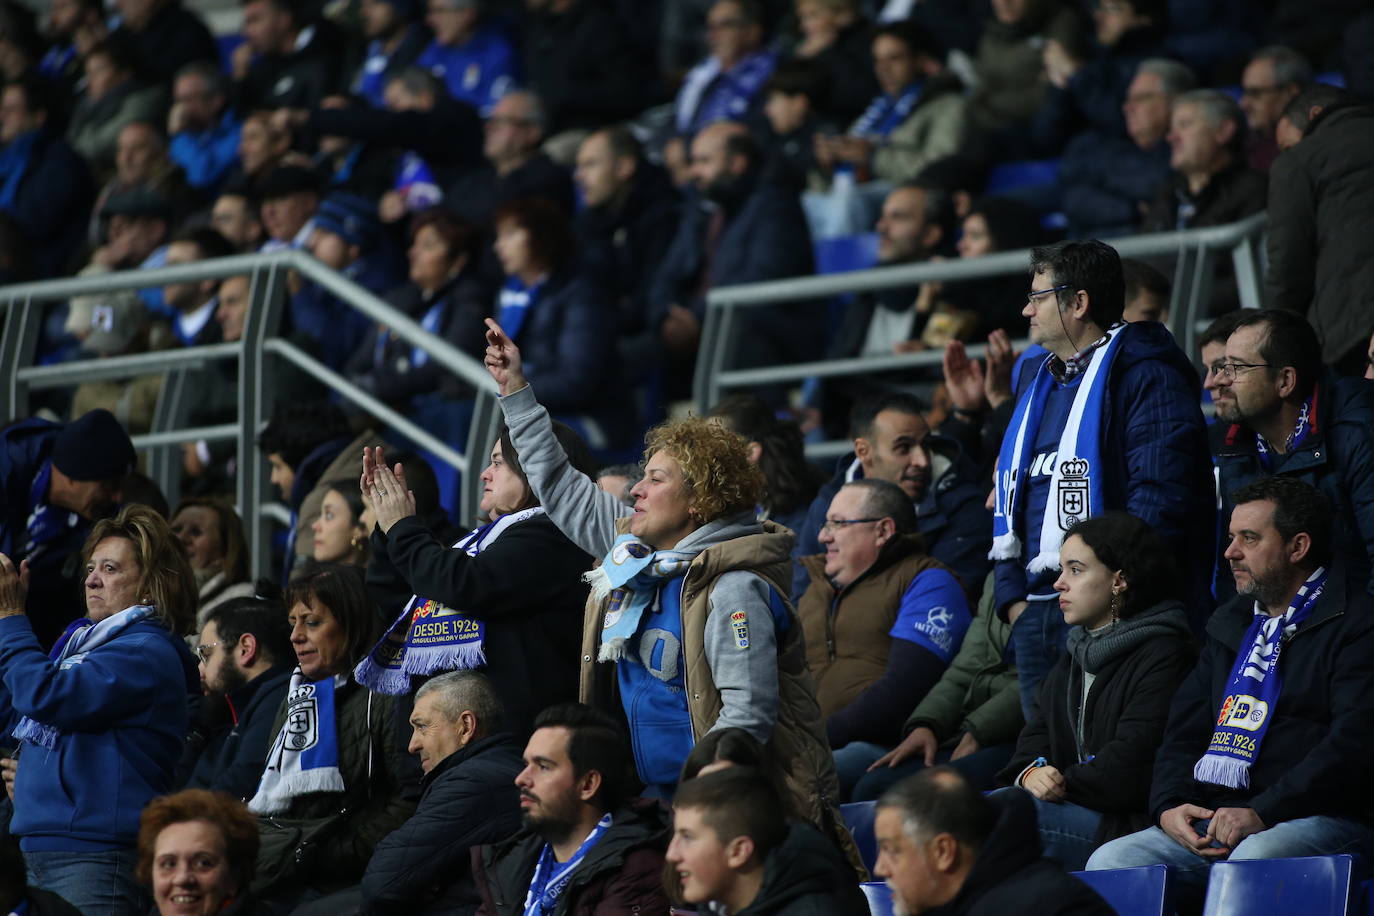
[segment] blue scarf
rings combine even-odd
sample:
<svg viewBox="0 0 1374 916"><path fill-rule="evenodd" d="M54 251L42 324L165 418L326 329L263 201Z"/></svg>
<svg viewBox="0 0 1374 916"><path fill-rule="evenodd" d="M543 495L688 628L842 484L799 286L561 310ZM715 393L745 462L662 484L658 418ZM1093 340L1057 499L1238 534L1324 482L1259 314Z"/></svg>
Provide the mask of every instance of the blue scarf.
<svg viewBox="0 0 1374 916"><path fill-rule="evenodd" d="M403 154L394 187L404 199L408 212L414 212L438 205L443 200L443 193L432 170L425 160L413 152L408 151Z"/></svg>
<svg viewBox="0 0 1374 916"><path fill-rule="evenodd" d="M718 60L713 56L689 72L679 93L676 105L676 121L679 133L691 134L718 120L743 120L753 100L771 75L776 64L775 52L765 49L747 56L728 71L722 71Z"/></svg>
<svg viewBox="0 0 1374 916"><path fill-rule="evenodd" d="M380 693L400 695L410 692L410 675L424 675L453 670L466 670L486 665L484 649L485 624L482 619L449 607L438 601L415 595L379 642L355 669L354 676L358 683ZM497 540L509 527L544 513L543 507L534 507L519 512L505 515L477 529L452 546L473 558Z"/></svg>
<svg viewBox="0 0 1374 916"><path fill-rule="evenodd" d="M609 595L609 602L603 624L598 661L616 661L624 658L627 643L637 631L644 612L650 605L663 582L684 574L700 550L655 550L629 533L618 536L598 568L589 571L583 578L592 588L592 599L598 601Z"/></svg>
<svg viewBox="0 0 1374 916"><path fill-rule="evenodd" d="M51 477L52 463L50 459L42 465L35 476L30 493L30 505L34 507L27 521L26 530L27 538L21 555L33 559L41 548L55 540L68 530L80 524L81 518L79 514L47 503L47 493Z"/></svg>
<svg viewBox="0 0 1374 916"><path fill-rule="evenodd" d="M249 803L249 809L258 814L279 814L287 811L293 797L316 792L343 792L345 786L339 767L339 754L335 708L336 680L328 676L314 682L306 680L298 666L293 672L286 699L286 718L268 753L266 764L256 794Z"/></svg>
<svg viewBox="0 0 1374 916"><path fill-rule="evenodd" d="M1278 669L1282 647L1308 616L1324 588L1328 571L1322 566L1314 572L1297 592L1286 613L1279 617L1270 616L1255 605L1254 618L1241 643L1208 749L1195 765L1194 779L1238 790L1249 786L1249 769L1258 757L1264 737L1271 722L1281 687L1281 678Z"/></svg>
<svg viewBox="0 0 1374 916"><path fill-rule="evenodd" d="M498 306L498 322L511 340L516 340L530 311L536 306L544 284L542 280L527 288L517 277L511 276L507 280L500 294Z"/></svg>
<svg viewBox="0 0 1374 916"><path fill-rule="evenodd" d="M1317 423L1317 392L1315 388L1312 394L1303 404L1295 428L1288 436L1285 445L1285 454L1290 454L1304 443L1310 435L1316 431ZM1270 451L1270 447L1262 435L1255 433L1258 458L1266 473L1272 473L1274 469L1274 457Z"/></svg>
<svg viewBox="0 0 1374 916"><path fill-rule="evenodd" d="M57 640L49 656L51 660L58 663L58 670L63 671L82 662L86 655L117 637L133 625L154 615L154 608L146 605L135 605L96 623L87 618L80 618L68 626ZM55 748L61 731L24 715L12 731L13 737L51 749Z"/></svg>
<svg viewBox="0 0 1374 916"><path fill-rule="evenodd" d="M551 845L546 843L539 857L526 898L523 912L524 916L541 916L554 912L559 899L566 888L573 874L589 852L611 826L613 816L606 812L568 861L561 863L554 862Z"/></svg>
<svg viewBox="0 0 1374 916"><path fill-rule="evenodd" d="M35 130L16 137L0 151L0 210L10 212L14 208L19 187L29 167L32 151L40 132Z"/></svg>
<svg viewBox="0 0 1374 916"><path fill-rule="evenodd" d="M924 86L923 81L918 81L895 96L879 94L854 123L848 132L851 137L885 138L902 123L921 100Z"/></svg>
<svg viewBox="0 0 1374 916"><path fill-rule="evenodd" d="M1107 332L1108 342L1096 348L1077 388L1060 440L1040 531L1027 545L1028 571L1034 573L1059 568L1058 554L1065 531L1075 523L1103 510L1102 442L1111 366L1120 347L1121 333L1127 325L1121 323ZM1045 356L1027 392L1019 400L1002 443L995 480L994 539L989 558L995 561L1021 558L1023 547L1015 525L1025 514L1024 490L1028 480L1029 464L1046 403L1054 386L1049 367L1052 356Z"/></svg>

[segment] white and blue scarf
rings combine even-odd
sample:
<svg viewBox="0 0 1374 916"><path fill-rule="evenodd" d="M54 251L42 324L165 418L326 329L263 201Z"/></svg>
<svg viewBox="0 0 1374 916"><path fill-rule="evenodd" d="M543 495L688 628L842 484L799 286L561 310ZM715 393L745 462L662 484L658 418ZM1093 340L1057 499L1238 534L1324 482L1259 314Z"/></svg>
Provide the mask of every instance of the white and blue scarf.
<svg viewBox="0 0 1374 916"><path fill-rule="evenodd" d="M27 537L23 547L22 556L32 559L36 558L41 549L81 522L80 514L56 506L48 502L47 498L53 463L49 460L44 462L35 476L30 493L30 505L34 507L27 521L26 528Z"/></svg>
<svg viewBox="0 0 1374 916"><path fill-rule="evenodd" d="M566 862L556 863L553 858L551 845L546 843L539 857L524 904L523 916L544 916L555 911L559 899L566 888L573 874L591 850L611 826L612 816L607 812L598 822L580 846Z"/></svg>
<svg viewBox="0 0 1374 916"><path fill-rule="evenodd" d="M1102 440L1105 432L1107 396L1111 369L1126 324L1120 324L1108 331L1106 343L1096 348L1075 394L1058 446L1040 532L1030 541L1028 572L1035 573L1058 568L1063 533L1074 524L1103 509ZM1029 464L1046 403L1054 385L1049 365L1054 356L1046 355L1025 395L1019 400L1001 445L995 480L994 537L990 560L1019 559L1023 546L1014 528L1025 511L1024 493L1030 469Z"/></svg>
<svg viewBox="0 0 1374 916"><path fill-rule="evenodd" d="M410 692L410 677L454 670L467 670L485 665L485 623L481 619L451 608L436 600L413 595L403 611L380 641L356 667L354 677L362 685L379 693L401 695ZM454 544L453 548L473 558L493 543L512 526L544 513L545 509L537 506L503 516L475 530Z"/></svg>
<svg viewBox="0 0 1374 916"><path fill-rule="evenodd" d="M723 71L717 58L712 56L689 71L677 96L675 118L679 134L691 134L718 120L743 120L752 102L773 72L777 59L774 51L763 49L748 55L728 71Z"/></svg>
<svg viewBox="0 0 1374 916"><path fill-rule="evenodd" d="M598 567L585 574L582 579L592 587L592 599L599 601L609 595L609 602L603 623L598 661L616 661L625 657L626 645L638 629L643 614L653 601L659 586L668 580L684 574L700 550L655 550L629 533L619 536Z"/></svg>
<svg viewBox="0 0 1374 916"><path fill-rule="evenodd" d="M1278 670L1281 648L1309 615L1327 580L1327 569L1322 567L1316 570L1298 590L1287 611L1281 616L1269 616L1256 602L1253 620L1241 643L1208 749L1195 765L1194 776L1197 780L1236 789L1249 787L1249 769L1258 757L1266 732L1273 718L1281 687L1281 676Z"/></svg>
<svg viewBox="0 0 1374 916"><path fill-rule="evenodd" d="M147 605L135 605L96 623L87 618L81 618L69 625L56 642L49 657L58 664L59 670L65 670L82 663L89 653L116 638L136 623L154 616L155 608ZM61 733L59 729L25 716L15 726L12 736L51 749L55 748Z"/></svg>
<svg viewBox="0 0 1374 916"><path fill-rule="evenodd" d="M848 132L849 136L867 138L886 138L907 118L921 100L923 94L924 82L917 82L894 96L879 94L852 125Z"/></svg>
<svg viewBox="0 0 1374 916"><path fill-rule="evenodd" d="M335 706L336 679L328 676L317 681L307 681L298 666L293 672L287 696L286 718L268 753L265 768L256 793L249 803L249 809L258 814L279 814L287 811L293 798L313 792L343 792L345 785L339 767L339 752Z"/></svg>

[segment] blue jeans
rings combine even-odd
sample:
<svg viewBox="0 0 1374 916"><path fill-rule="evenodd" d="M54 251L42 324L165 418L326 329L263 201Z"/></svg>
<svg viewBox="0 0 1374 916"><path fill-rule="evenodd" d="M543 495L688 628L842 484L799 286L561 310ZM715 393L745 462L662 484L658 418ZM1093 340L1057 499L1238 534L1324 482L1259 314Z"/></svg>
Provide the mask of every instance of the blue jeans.
<svg viewBox="0 0 1374 916"><path fill-rule="evenodd" d="M869 772L867 767L891 749L876 745L856 742L835 751L836 770L841 782L841 798L853 802L875 800L894 784L926 767L920 757L905 762L894 768L885 767ZM952 748L941 748L935 758L937 765L948 765L961 773L978 789L985 790L992 787L997 773L1007 764L1014 749L1013 743L982 748L955 761L950 760Z"/></svg>
<svg viewBox="0 0 1374 916"><path fill-rule="evenodd" d="M1283 822L1249 836L1235 847L1227 858L1231 860L1245 860L1359 853L1367 858L1374 850L1374 829L1351 820L1327 816L1315 816ZM1183 882L1201 886L1206 882L1211 860L1203 858L1180 844L1157 826L1118 838L1102 846L1088 859L1087 870L1100 870L1158 864L1165 864ZM1200 820L1200 824L1205 831L1206 822Z"/></svg>
<svg viewBox="0 0 1374 916"><path fill-rule="evenodd" d="M1047 802L1032 796L1036 809L1039 833L1045 856L1058 862L1068 871L1081 871L1088 859L1097 847L1096 837L1102 815L1098 812L1082 806L1066 802ZM1027 791L1018 787L1009 787L997 791L993 796Z"/></svg>
<svg viewBox="0 0 1374 916"><path fill-rule="evenodd" d="M62 897L87 916L144 916L151 908L151 899L134 874L137 856L134 848L102 851L30 851L24 853L30 885L52 892Z"/></svg>
<svg viewBox="0 0 1374 916"><path fill-rule="evenodd" d="M1031 601L1012 627L1009 642L1010 654L1016 666L1022 708L1026 722L1031 720L1040 684L1056 663L1065 646L1068 629L1056 599Z"/></svg>

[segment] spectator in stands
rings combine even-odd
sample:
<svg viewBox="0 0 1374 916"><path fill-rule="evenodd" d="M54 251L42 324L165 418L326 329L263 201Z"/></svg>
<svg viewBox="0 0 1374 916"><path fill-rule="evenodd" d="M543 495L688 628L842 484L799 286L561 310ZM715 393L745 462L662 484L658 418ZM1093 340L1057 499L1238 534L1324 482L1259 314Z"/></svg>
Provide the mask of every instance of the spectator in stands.
<svg viewBox="0 0 1374 916"><path fill-rule="evenodd" d="M849 416L849 433L855 452L838 460L835 476L820 489L809 510L807 521L798 531L793 559L821 552L819 535L832 500L844 485L858 479L877 479L896 484L904 490L916 510L918 533L925 539L929 555L951 569L972 597L988 571L987 551L990 537L984 489L974 481L972 468L955 442L933 434L923 416L921 403L913 396L900 393L878 393L856 402ZM798 562L792 581L792 596L799 599L808 584L808 575Z"/></svg>
<svg viewBox="0 0 1374 916"><path fill-rule="evenodd" d="M64 329L79 340L81 355L102 358L146 352L175 345L170 329L164 321L154 319L146 305L132 290L74 297L69 303ZM81 383L74 389L68 415L74 418L98 408L108 409L131 436L151 432L165 376L160 373L145 373Z"/></svg>
<svg viewBox="0 0 1374 916"><path fill-rule="evenodd" d="M1050 351L1050 356L1023 361L1016 387L1016 405L996 466L993 555L995 561L997 610L1013 623L1012 640L1028 721L1038 686L1063 649L1066 632L1053 589L1064 532L1076 521L1110 510L1125 511L1145 521L1169 541L1184 579L1183 597L1194 628L1199 628L1210 607L1211 546L1215 528L1215 497L1196 372L1162 324L1121 322L1125 286L1118 254L1098 241L1069 241L1033 250L1031 288L1024 313L1030 322L1030 340ZM1067 421L1070 412L1082 422Z"/></svg>
<svg viewBox="0 0 1374 916"><path fill-rule="evenodd" d="M579 642L577 608L586 601L581 579L592 559L559 530L541 506L508 432L503 428L482 474L481 527L449 548L432 534L408 498L405 474L395 475L378 451L363 454L363 488L377 511L377 526L373 533L369 583L380 608L395 624L360 676L374 690L400 694L409 690L411 675L426 675L458 668L485 668L506 711L509 730L523 740L540 708L573 698ZM569 428L559 423L554 432L569 454L576 455L575 473L587 474L593 465L585 443ZM528 576L530 556L541 556L541 576Z"/></svg>
<svg viewBox="0 0 1374 916"><path fill-rule="evenodd" d="M792 63L805 62L817 73L825 92L812 99L815 113L829 121L848 123L860 115L879 90L874 74L871 46L871 24L864 15L857 0L799 0L794 6L800 39L791 51Z"/></svg>
<svg viewBox="0 0 1374 916"><path fill-rule="evenodd" d="M141 76L152 84L167 84L182 67L193 62L219 63L218 50L211 32L196 14L183 8L180 0L118 0L116 6L121 16L120 25L109 37L127 44Z"/></svg>
<svg viewBox="0 0 1374 916"><path fill-rule="evenodd" d="M363 871L377 843L403 823L414 811L419 777L400 726L407 714L403 701L367 690L349 676L379 635L380 620L367 595L361 572L349 566L324 565L291 585L284 594L297 666L291 676L286 705L276 713L277 736L267 755L267 764L249 808L260 817L259 887L264 895L289 910L298 902L345 888ZM306 718L312 740L304 748L315 751L302 760L302 748L288 738L299 731L301 718Z"/></svg>
<svg viewBox="0 0 1374 916"><path fill-rule="evenodd" d="M682 783L673 800L673 836L665 858L680 883L684 900L699 907L723 907L725 912L777 916L838 912L847 899L854 875L850 869L808 829L802 835L789 828L777 786L758 769L731 766L723 771L707 773Z"/></svg>
<svg viewBox="0 0 1374 916"><path fill-rule="evenodd" d="M1277 124L1286 105L1301 91L1313 82L1314 76L1311 65L1297 51L1282 45L1272 45L1256 51L1242 73L1240 103L1249 127L1245 150L1248 164L1256 171L1266 175L1280 151L1275 138Z"/></svg>
<svg viewBox="0 0 1374 916"><path fill-rule="evenodd" d="M1346 375L1362 375L1366 341L1374 330L1374 309L1368 308L1368 291L1374 288L1374 232L1366 231L1374 209L1374 109L1350 104L1350 98L1339 91L1318 85L1294 97L1282 115L1296 130L1299 140L1270 170L1267 304L1307 315L1322 343L1322 361Z"/></svg>
<svg viewBox="0 0 1374 916"><path fill-rule="evenodd" d="M1175 687L1187 674L1196 657L1187 614L1178 599L1181 584L1166 544L1141 520L1122 513L1108 513L1078 522L1067 533L1060 552L1061 574L1055 585L1064 619L1071 626L1067 649L1041 685L1037 703L999 780L1034 796L1044 853L1071 871L1079 871L1100 843L1148 825L1151 763L1163 733Z"/></svg>
<svg viewBox="0 0 1374 916"><path fill-rule="evenodd" d="M729 395L712 408L707 415L746 440L749 460L763 471L766 489L759 517L769 519L795 532L803 524L819 484L817 472L805 458L802 432L795 421L780 418L762 398L752 394Z"/></svg>
<svg viewBox="0 0 1374 916"><path fill-rule="evenodd" d="M0 210L12 216L31 245L37 276L46 277L69 269L69 263L84 236L83 228L94 192L89 169L61 136L59 116L61 108L48 85L39 77L28 77L7 83L0 92L0 171L8 177L0 187Z"/></svg>
<svg viewBox="0 0 1374 916"><path fill-rule="evenodd" d="M149 122L135 121L127 125L120 131L116 145L114 173L98 193L90 224L89 236L92 244L99 244L101 226L100 211L112 195L141 188L153 191L167 200L171 206L172 220L176 225L197 203L180 168L169 159L166 142L158 127Z"/></svg>
<svg viewBox="0 0 1374 916"><path fill-rule="evenodd" d="M926 554L911 502L899 485L879 479L862 479L846 484L835 494L819 535L825 554L801 558L811 582L796 607L805 632L808 658L831 747L842 748L854 741L890 747L897 739L904 711L919 703L942 675L959 648L972 620L962 585L946 567ZM871 756L852 769L837 768L842 792L847 797L872 760Z"/></svg>
<svg viewBox="0 0 1374 916"><path fill-rule="evenodd" d="M523 766L520 747L505 730L503 705L486 675L460 670L440 675L419 687L410 719L412 730L409 751L419 757L423 771L422 794L414 816L379 842L362 877L361 896L365 912L391 911L400 908L419 914L455 913L481 904L473 876L470 847L496 844L518 832L520 794L514 783Z"/></svg>
<svg viewBox="0 0 1374 916"><path fill-rule="evenodd" d="M221 326L212 319L218 306L217 295L220 280L205 280L197 282L169 284L163 287L163 300L174 313L173 330L177 340L184 346L195 346L222 342ZM164 263L169 266L193 263L197 261L227 257L235 253L232 244L212 228L202 226L181 232L168 244Z"/></svg>
<svg viewBox="0 0 1374 916"><path fill-rule="evenodd" d="M443 81L452 97L473 107L485 116L493 115L496 104L514 87L517 69L517 55L508 38L496 24L483 21L483 0L430 0L425 19L434 37L415 62L416 66L429 71Z"/></svg>
<svg viewBox="0 0 1374 916"><path fill-rule="evenodd" d="M362 62L351 81L351 90L374 108L379 109L385 106L385 88L390 79L411 67L429 43L430 37L423 23L415 20L420 4L415 0L366 0L359 6L362 36L367 42Z"/></svg>
<svg viewBox="0 0 1374 916"><path fill-rule="evenodd" d="M645 478L634 488L634 510L571 469L567 455L559 447L546 410L537 404L521 369L520 353L494 322L489 322L487 364L502 396L502 409L532 486L555 523L588 553L605 557L584 620L581 696L587 700L610 701L594 659L611 661L634 743L639 776L652 796L668 796L696 739L714 728L741 727L773 747L786 768L799 811L813 824L829 823L837 790L819 711L804 660L800 627L779 596L789 571L789 537L774 524L754 520L763 476L747 462L743 439L701 419L660 425L648 438ZM602 627L612 590L618 588L611 629ZM650 628L642 615L651 603L665 602ZM694 686L690 692L683 688L690 669Z"/></svg>
<svg viewBox="0 0 1374 916"><path fill-rule="evenodd" d="M141 85L135 74L136 60L128 46L112 38L91 49L84 58L85 88L72 111L66 130L67 140L97 174L107 174L113 166L118 136L125 125L135 121L159 121L165 100L161 87Z"/></svg>
<svg viewBox="0 0 1374 916"><path fill-rule="evenodd" d="M817 168L815 153L815 137L819 134L839 134L839 125L822 119L821 107L828 97L829 88L824 68L813 60L782 60L775 69L763 89L765 101L763 111L769 130L764 142L765 179L804 190Z"/></svg>
<svg viewBox="0 0 1374 916"><path fill-rule="evenodd" d="M313 557L316 562L366 567L368 556L368 540L374 519L349 478L323 482L327 488L322 501L320 514L313 525Z"/></svg>
<svg viewBox="0 0 1374 916"><path fill-rule="evenodd" d="M198 685L194 659L182 638L195 620L195 581L180 545L160 515L145 506L128 506L114 519L95 524L80 558L85 569L86 624L66 631L51 660L40 644L24 610L29 575L8 556L0 555L0 676L8 692L7 725L27 748L31 764L19 767L14 784L14 814L9 831L19 838L34 885L59 894L85 914L134 914L147 910L135 877L134 826L144 805L172 787L173 770L186 732L188 699Z"/></svg>
<svg viewBox="0 0 1374 916"><path fill-rule="evenodd" d="M676 132L689 140L705 127L717 121L744 121L761 103L760 93L776 64L776 54L765 45L763 11L757 0L718 0L710 5L705 22L705 32L710 54L688 72L674 102L674 124Z"/></svg>
<svg viewBox="0 0 1374 916"><path fill-rule="evenodd" d="M106 227L103 243L92 252L90 262L81 274L160 267L165 263L168 235L171 223L171 202L155 190L144 188L112 194L103 205L100 215ZM163 300L161 287L141 289L138 294L156 314L171 316Z"/></svg>
<svg viewBox="0 0 1374 916"><path fill-rule="evenodd" d="M1246 310L1228 337L1214 395L1218 425L1225 433L1217 461L1221 511L1230 511L1232 492L1262 477L1277 476L1296 478L1320 490L1328 501L1334 520L1334 542L1342 565L1363 581L1374 564L1374 514L1369 510L1374 497L1374 457L1368 456L1367 445L1374 431L1374 393L1363 379L1342 378L1320 364L1320 347L1314 331L1299 314L1280 310Z"/></svg>
<svg viewBox="0 0 1374 916"><path fill-rule="evenodd" d="M921 340L907 340L906 347L911 349L940 348L952 337L973 339L1000 329L1010 335L1020 335L1023 325L1020 311L1024 280L1017 276L1003 276L972 280L922 284L915 310L930 312ZM976 258L999 252L1031 248L1043 237L1038 214L1028 206L1014 199L993 197L972 202L963 216L956 248L960 258Z"/></svg>
<svg viewBox="0 0 1374 916"><path fill-rule="evenodd" d="M593 908L659 913L668 909L661 882L668 830L657 802L631 801L628 768L631 760L623 730L607 714L579 704L562 704L545 709L535 721L535 730L524 750L525 765L516 778L524 829L508 840L474 849L473 858L478 890L483 902L477 913L493 915L516 901L530 900L540 913L571 912Z"/></svg>
<svg viewBox="0 0 1374 916"><path fill-rule="evenodd" d="M642 477L642 468L637 464L626 463L604 466L596 472L595 481L602 490L616 497L628 506L633 507L634 499L630 492Z"/></svg>
<svg viewBox="0 0 1374 916"><path fill-rule="evenodd" d="M573 189L569 174L538 149L546 136L546 122L542 104L538 97L526 91L512 91L503 96L495 105L486 121L482 151L488 164L468 171L446 190L445 197L461 216L479 225L489 224L495 209L519 197L544 197L559 206L568 214L572 213Z"/></svg>
<svg viewBox="0 0 1374 916"><path fill-rule="evenodd" d="M1198 338L1201 362L1203 369L1203 387L1212 401L1216 400L1226 358L1226 345L1230 335L1244 316L1243 310L1237 310L1218 317L1206 328ZM1217 437L1213 436L1213 453L1216 454L1220 441ZM1221 424L1209 421L1212 426L1220 428Z"/></svg>
<svg viewBox="0 0 1374 916"><path fill-rule="evenodd" d="M206 913L255 911L250 891L259 844L255 820L242 802L225 793L191 789L153 800L140 816L137 875L142 883L151 888L159 916L177 916L188 911L188 903Z"/></svg>
<svg viewBox="0 0 1374 916"><path fill-rule="evenodd" d="M264 240L264 232L259 216L257 204L243 185L229 185L220 194L212 205L210 213L210 225L233 245L237 253L246 253L257 250Z"/></svg>
<svg viewBox="0 0 1374 916"><path fill-rule="evenodd" d="M868 767L851 790L849 801L873 801L894 784L924 768L946 763L964 775L978 790L993 788L996 774L1008 762L1018 734L1023 726L1015 666L1004 657L1011 627L992 610L993 590L988 587L957 654L941 677L910 714L902 727L903 739L895 748L863 743L852 744L837 753L836 769L844 770L865 762Z"/></svg>
<svg viewBox="0 0 1374 916"><path fill-rule="evenodd" d="M171 528L184 547L198 586L197 628L203 628L208 614L221 604L236 599L253 597L254 589L249 570L250 557L241 519L229 503L219 499L199 497L182 500L170 518Z"/></svg>
<svg viewBox="0 0 1374 916"><path fill-rule="evenodd" d="M1089 887L1042 857L1031 798L1021 794L995 799L986 798L957 771L943 766L924 770L889 789L878 801L874 827L879 853L874 875L886 880L896 903L909 913L933 912L938 909L978 916L991 916L1011 908L1050 916L1076 914L1103 916L1116 912Z"/></svg>
<svg viewBox="0 0 1374 916"><path fill-rule="evenodd" d="M1177 879L1200 889L1213 861L1368 851L1374 841L1369 803L1352 791L1370 751L1367 697L1374 684L1370 661L1374 638L1364 578L1351 577L1332 556L1331 514L1320 492L1300 481L1277 477L1258 481L1235 492L1226 554L1239 594L1216 611L1207 625L1208 638L1198 663L1176 692L1164 740L1156 759L1150 805L1154 826L1104 845L1091 856L1089 870L1166 862Z"/></svg>
<svg viewBox="0 0 1374 916"><path fill-rule="evenodd" d="M1159 188L1142 224L1146 232L1194 228L1232 223L1264 209L1267 183L1262 175L1249 167L1244 158L1245 116L1239 106L1225 93L1210 88L1187 92L1174 99L1168 138L1172 176Z"/></svg>
<svg viewBox="0 0 1374 916"><path fill-rule="evenodd" d="M64 95L73 96L83 77L82 60L85 52L106 35L103 3L99 0L54 0L48 6L44 36L50 44L37 66L38 73L56 85Z"/></svg>
<svg viewBox="0 0 1374 916"><path fill-rule="evenodd" d="M107 410L95 410L62 427L37 417L19 422L0 431L0 486L4 495L0 520L0 552L16 563L28 564L31 622L41 644L49 649L70 622L81 615L82 605L74 601L80 574L68 569L70 558L82 548L91 522L109 515L121 499L121 482L135 464L135 453L126 431Z"/></svg>
<svg viewBox="0 0 1374 916"><path fill-rule="evenodd" d="M1172 285L1168 278L1151 264L1135 259L1123 258L1124 301L1123 320L1128 322L1143 321L1164 322L1168 319L1171 301Z"/></svg>
<svg viewBox="0 0 1374 916"><path fill-rule="evenodd" d="M213 726L191 733L184 762L190 772L185 786L225 792L236 798L250 798L256 791L274 735L273 724L286 694L295 657L291 644L285 609L277 602L248 595L218 605L209 611L200 627L197 651L200 661L200 676L207 704L223 717Z"/></svg>
<svg viewBox="0 0 1374 916"><path fill-rule="evenodd" d="M1063 189L1062 205L1070 224L1070 233L1077 236L1125 234L1135 230L1148 203L1168 178L1171 152L1168 140L1171 107L1175 98L1195 85L1192 72L1178 62L1162 58L1151 58L1141 61L1129 83L1121 107L1125 117L1124 137L1093 128L1076 135L1065 147L1060 165L1060 182Z"/></svg>
<svg viewBox="0 0 1374 916"><path fill-rule="evenodd" d="M257 189L261 220L267 239L260 250L266 252L288 249L300 249L308 247L314 228L313 220L321 201L321 190L319 178L308 169L299 165L281 165L274 168L264 176Z"/></svg>
<svg viewBox="0 0 1374 916"><path fill-rule="evenodd" d="M224 342L234 342L242 339L251 299L251 281L247 275L238 275L221 281L215 318L220 325Z"/></svg>
<svg viewBox="0 0 1374 916"><path fill-rule="evenodd" d="M260 194L260 186L271 173L278 167L291 149L292 138L291 133L275 124L271 113L266 111L255 111L247 115L240 129L237 149L238 153L239 167L237 174L231 173L231 187L236 185Z"/></svg>
<svg viewBox="0 0 1374 916"><path fill-rule="evenodd" d="M245 0L242 6L242 32L245 42L235 49L231 63L231 75L245 110L288 108L313 108L339 88L342 53L336 29L325 20L307 18L307 7L288 0Z"/></svg>
<svg viewBox="0 0 1374 916"><path fill-rule="evenodd" d="M680 202L664 170L646 160L642 147L628 128L617 126L595 131L582 142L577 154L575 180L584 204L574 223L582 268L616 304L618 312L618 354L626 378L634 381L653 366L657 352L657 337L650 325L650 288L655 266L665 257L679 220Z"/></svg>
<svg viewBox="0 0 1374 916"><path fill-rule="evenodd" d="M232 168L239 151L242 122L228 104L229 82L215 62L196 61L179 68L172 83L172 106L167 117L167 133L171 137L170 156L184 170L189 185L203 193L211 193L219 188Z"/></svg>
<svg viewBox="0 0 1374 916"><path fill-rule="evenodd" d="M1074 5L1057 0L1000 0L991 4L992 18L985 20L974 60L974 69L979 81L969 101L969 117L977 129L1000 138L1008 138L1027 129L1052 88L1046 77L1044 50L1052 41L1069 59L1084 60L1087 46L1081 14ZM995 158L1015 158L1014 147L1005 151L991 150Z"/></svg>
<svg viewBox="0 0 1374 916"><path fill-rule="evenodd" d="M761 153L743 123L722 120L700 131L692 140L692 182L700 197L685 206L673 241L654 274L650 287L651 327L655 325L666 354L665 374L669 393L684 391L698 344L706 307L705 294L715 287L808 274L813 268L811 245L804 217L793 190L761 180ZM818 335L810 333L812 318L806 304L752 310L757 313L743 320L751 343L748 360L756 365L795 361L815 348ZM715 5L712 15L732 8L732 0Z"/></svg>

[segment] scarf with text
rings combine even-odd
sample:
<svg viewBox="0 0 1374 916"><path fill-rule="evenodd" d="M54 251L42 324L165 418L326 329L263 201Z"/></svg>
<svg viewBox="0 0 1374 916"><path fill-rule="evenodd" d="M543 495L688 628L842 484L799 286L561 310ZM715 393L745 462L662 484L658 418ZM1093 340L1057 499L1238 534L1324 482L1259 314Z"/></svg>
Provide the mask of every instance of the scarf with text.
<svg viewBox="0 0 1374 916"><path fill-rule="evenodd" d="M546 843L539 857L526 898L523 911L524 916L542 916L553 913L573 874L591 850L611 826L613 816L608 812L598 822L580 846L566 862L558 863L554 861L551 845Z"/></svg>
<svg viewBox="0 0 1374 916"><path fill-rule="evenodd" d="M1315 388L1312 395L1304 401L1294 428L1285 440L1285 454L1290 454L1304 443L1310 435L1317 431L1317 393ZM1271 446L1262 435L1255 433L1258 458L1265 471L1272 473L1274 466L1274 457L1271 452Z"/></svg>
<svg viewBox="0 0 1374 916"><path fill-rule="evenodd" d="M339 752L335 706L336 677L327 676L314 682L306 680L298 666L292 675L286 699L286 718L267 755L266 765L256 793L249 803L248 808L256 814L279 814L287 811L293 798L313 792L343 792L345 785L339 767Z"/></svg>

